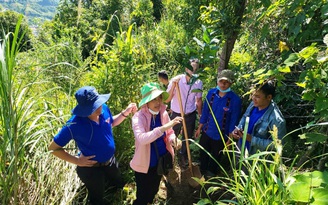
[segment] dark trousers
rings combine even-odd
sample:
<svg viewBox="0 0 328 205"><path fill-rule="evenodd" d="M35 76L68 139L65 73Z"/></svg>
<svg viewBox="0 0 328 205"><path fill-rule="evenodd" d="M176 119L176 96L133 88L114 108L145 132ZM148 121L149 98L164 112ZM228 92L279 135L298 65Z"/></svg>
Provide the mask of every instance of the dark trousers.
<svg viewBox="0 0 328 205"><path fill-rule="evenodd" d="M137 189L136 195L136 199L133 204L134 205L143 205L152 204L153 200L159 189L159 186L162 176L158 175L156 169L156 167L151 167L145 175L145 173L135 172L135 177Z"/></svg>
<svg viewBox="0 0 328 205"><path fill-rule="evenodd" d="M214 140L208 136L205 132L202 132L202 134L199 143L205 150L211 154L214 159L218 162L222 156L222 151L224 147L224 144L222 140ZM218 165L206 152L201 149L200 152L200 162L201 164L200 169L202 170L206 170L210 171L214 174L217 174L219 166Z"/></svg>
<svg viewBox="0 0 328 205"><path fill-rule="evenodd" d="M113 188L123 188L125 184L121 176L120 170L118 169L118 165L116 162L115 157L112 162L106 166L98 167L77 167L76 170L78 175L81 180L85 185L88 191L89 200L92 205L105 205L106 203L104 197L106 189Z"/></svg>
<svg viewBox="0 0 328 205"><path fill-rule="evenodd" d="M197 112L195 111L191 113L183 116L186 124L188 137L189 139L193 138L193 135L195 130L195 126L197 114ZM183 140L185 139L184 135L184 131L182 127L184 125L181 123L177 124L173 127L173 129L174 131L176 136L178 137L182 128L183 137L182 146L180 152L180 154L187 156L186 146L186 142ZM178 116L182 116L181 115L180 113L172 112L171 117L171 119L173 119Z"/></svg>

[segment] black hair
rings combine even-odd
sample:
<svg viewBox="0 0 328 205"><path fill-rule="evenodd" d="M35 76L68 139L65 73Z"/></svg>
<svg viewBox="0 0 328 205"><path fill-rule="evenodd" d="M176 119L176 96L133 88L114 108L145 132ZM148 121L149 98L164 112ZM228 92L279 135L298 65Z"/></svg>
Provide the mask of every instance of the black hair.
<svg viewBox="0 0 328 205"><path fill-rule="evenodd" d="M166 80L168 80L168 75L166 71L164 70L162 70L158 72L158 77L162 78Z"/></svg>
<svg viewBox="0 0 328 205"><path fill-rule="evenodd" d="M275 88L276 90L275 82L273 80L270 80L266 81L263 85L259 86L258 86L257 90L261 90L266 96L268 95L272 95L272 99L275 95Z"/></svg>

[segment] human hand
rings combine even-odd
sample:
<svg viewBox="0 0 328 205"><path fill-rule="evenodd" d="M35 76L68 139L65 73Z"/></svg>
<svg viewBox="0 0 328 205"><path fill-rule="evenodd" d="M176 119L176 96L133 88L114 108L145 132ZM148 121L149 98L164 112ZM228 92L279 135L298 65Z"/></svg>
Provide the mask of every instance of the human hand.
<svg viewBox="0 0 328 205"><path fill-rule="evenodd" d="M172 83L172 87L175 88L179 82L181 78L181 76L177 76L171 79Z"/></svg>
<svg viewBox="0 0 328 205"><path fill-rule="evenodd" d="M181 123L183 121L183 117L175 117L174 119L169 122L170 123L173 125L171 127L175 126L177 124Z"/></svg>
<svg viewBox="0 0 328 205"><path fill-rule="evenodd" d="M136 103L130 103L126 109L125 109L124 113L125 115L129 115L131 113L135 114L133 113L137 112L138 109Z"/></svg>
<svg viewBox="0 0 328 205"><path fill-rule="evenodd" d="M243 135L243 130L242 130L236 126L232 133L232 137L236 140L240 139Z"/></svg>
<svg viewBox="0 0 328 205"><path fill-rule="evenodd" d="M77 165L83 167L91 167L95 164L98 162L94 160L90 160L96 156L94 155L88 156L84 156L81 152L81 155L79 156Z"/></svg>
<svg viewBox="0 0 328 205"><path fill-rule="evenodd" d="M176 139L171 141L171 145L177 150L181 148L182 144L182 141L180 140L181 139L175 138Z"/></svg>
<svg viewBox="0 0 328 205"><path fill-rule="evenodd" d="M200 135L201 131L200 126L195 132L195 139L198 139Z"/></svg>

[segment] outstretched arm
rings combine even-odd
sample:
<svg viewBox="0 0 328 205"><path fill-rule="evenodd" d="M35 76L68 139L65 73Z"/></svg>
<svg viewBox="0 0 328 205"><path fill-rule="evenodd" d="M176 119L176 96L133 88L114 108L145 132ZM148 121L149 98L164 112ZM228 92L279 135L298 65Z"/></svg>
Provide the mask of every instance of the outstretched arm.
<svg viewBox="0 0 328 205"><path fill-rule="evenodd" d="M118 125L122 122L123 122L126 117L128 117L129 114L134 113L136 112L138 108L137 107L136 103L130 103L126 109L122 111L118 114L113 117L113 121L112 126L114 127Z"/></svg>

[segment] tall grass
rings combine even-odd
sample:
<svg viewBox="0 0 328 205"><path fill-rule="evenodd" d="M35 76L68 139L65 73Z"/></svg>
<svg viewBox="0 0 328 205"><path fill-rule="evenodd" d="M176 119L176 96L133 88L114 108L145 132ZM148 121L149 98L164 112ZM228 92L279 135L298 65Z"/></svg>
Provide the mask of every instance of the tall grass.
<svg viewBox="0 0 328 205"><path fill-rule="evenodd" d="M274 151L269 151L259 152L249 156L238 149L235 142L224 150L225 157L228 157L231 170L227 171L219 164L222 171L222 176L214 177L204 182L198 180L203 190L202 199L196 204L200 205L211 204L245 204L258 205L293 204L328 204L327 188L328 180L328 172L305 170L295 167L296 157L289 166L285 166L282 157L282 150L283 146L277 136L278 131L275 126L272 132L271 132L275 149Z"/></svg>
<svg viewBox="0 0 328 205"><path fill-rule="evenodd" d="M15 91L13 74L15 66L15 57L19 50L18 46L22 40L23 36L18 39L19 25L22 19L20 19L16 28L15 33L3 34L3 38L1 39L0 54L1 67L0 78L0 101L1 105L0 109L1 139L0 147L1 153L1 163L0 165L1 175L0 183L2 199L1 198L2 204L9 204L9 202L16 204L18 203L18 186L20 182L20 173L18 167L19 165L24 164L24 158L22 155L22 146L26 141L18 139L20 138L21 125L26 124L22 120L27 114L25 108L29 108L30 102L28 101L16 101L21 99L21 95Z"/></svg>
<svg viewBox="0 0 328 205"><path fill-rule="evenodd" d="M286 179L291 175L294 170L286 168L281 160L282 146L277 137L277 130L275 129L272 133L277 151L271 151L261 152L250 156L244 155L240 157L243 152L237 148L236 149L232 148L225 151L225 158L228 155L232 156L230 160L231 171L227 172L224 169L223 176L215 177L210 179L204 183L200 182L207 197L199 201L199 204L262 204L260 205L285 204L288 199L288 192L286 186ZM231 147L237 147L234 141Z"/></svg>
<svg viewBox="0 0 328 205"><path fill-rule="evenodd" d="M18 77L17 57L20 51L19 45L23 37L18 35L20 25L22 18L18 22L14 33L4 34L1 40L0 53L0 147L0 157L1 161L0 166L0 204L71 204L84 203L86 199L76 199L77 195L84 191L81 187L81 183L77 177L73 166L69 164L54 158L47 150L48 145L52 137L68 118L58 110L52 108L52 104L44 100L44 95L52 95L58 104L62 103L63 110L70 106L69 97L60 98L56 96L56 88L45 90L44 83L37 82L38 76L33 76L33 73L24 73L30 75L29 82L24 82L24 79ZM75 152L75 146L72 144L67 147Z"/></svg>

